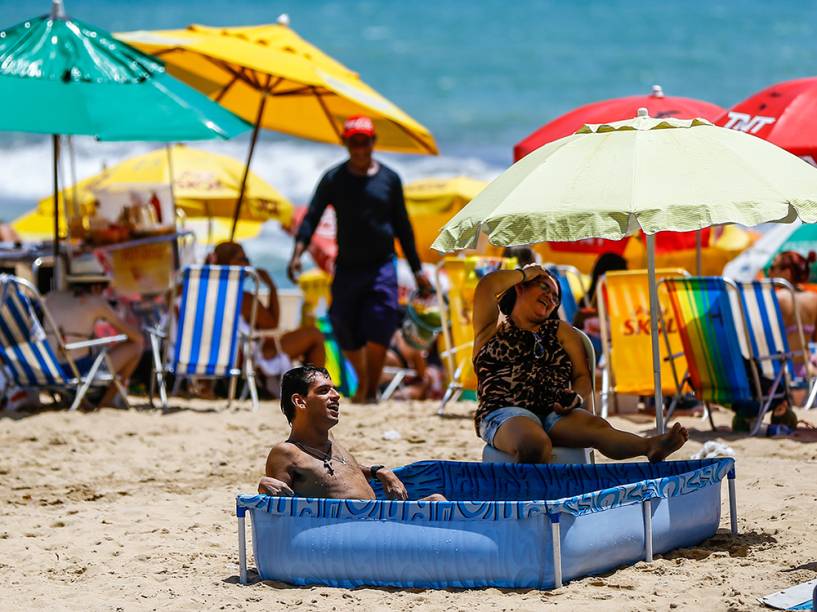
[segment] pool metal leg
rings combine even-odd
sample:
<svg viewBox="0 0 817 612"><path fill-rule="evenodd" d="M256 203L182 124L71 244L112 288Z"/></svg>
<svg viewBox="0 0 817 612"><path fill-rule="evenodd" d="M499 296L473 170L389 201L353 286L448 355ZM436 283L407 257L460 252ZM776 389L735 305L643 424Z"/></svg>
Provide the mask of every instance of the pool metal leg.
<svg viewBox="0 0 817 612"><path fill-rule="evenodd" d="M736 493L735 479L736 477L735 470L734 468L729 471L727 476L729 497L731 531L732 535L738 535L737 516Z"/></svg>
<svg viewBox="0 0 817 612"><path fill-rule="evenodd" d="M645 550L645 561L649 563L653 562L653 540L652 517L652 499L646 499L642 504L644 532Z"/></svg>
<svg viewBox="0 0 817 612"><path fill-rule="evenodd" d="M554 588L561 588L563 585L560 541L560 514L549 514L551 525L552 544L553 554L554 578Z"/></svg>
<svg viewBox="0 0 817 612"><path fill-rule="evenodd" d="M246 544L245 521L246 508L241 507L237 507L236 512L238 524L239 567L240 576L240 583L245 586L248 582L247 571Z"/></svg>

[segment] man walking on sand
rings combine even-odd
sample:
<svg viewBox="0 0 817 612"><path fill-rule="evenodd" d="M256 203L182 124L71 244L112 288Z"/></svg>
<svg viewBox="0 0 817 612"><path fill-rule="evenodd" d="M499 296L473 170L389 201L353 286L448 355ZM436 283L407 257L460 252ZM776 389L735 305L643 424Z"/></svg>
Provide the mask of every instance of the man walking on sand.
<svg viewBox="0 0 817 612"><path fill-rule="evenodd" d="M279 496L290 496L345 499L375 499L375 494L368 481L376 479L382 483L385 495L390 499L407 500L407 492L402 482L393 472L382 465L360 466L350 452L335 441L329 430L339 422L340 398L327 371L313 366L301 366L288 371L282 378L281 408L292 428L288 439L272 448L266 461L265 474L259 483L258 492ZM446 501L442 495L435 494L422 499L428 501Z"/></svg>
<svg viewBox="0 0 817 612"><path fill-rule="evenodd" d="M358 379L358 390L352 401L358 403L375 402L388 346L393 333L399 326L397 276L395 262L394 237L398 238L421 291L429 291L432 286L422 272L412 228L405 205L401 180L395 172L371 157L376 138L373 121L365 116L350 117L345 123L342 137L349 154L348 160L328 170L321 179L296 236L294 249L288 268L288 276L294 283L301 268L300 261L327 206L331 204L336 211L338 252L332 289L332 303L329 314L333 329L344 354L353 366Z"/></svg>

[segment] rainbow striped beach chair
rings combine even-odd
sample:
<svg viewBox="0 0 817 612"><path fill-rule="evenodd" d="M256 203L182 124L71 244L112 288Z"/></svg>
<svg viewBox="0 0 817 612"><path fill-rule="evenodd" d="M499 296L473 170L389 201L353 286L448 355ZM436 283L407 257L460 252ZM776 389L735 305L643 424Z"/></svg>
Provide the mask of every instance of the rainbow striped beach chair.
<svg viewBox="0 0 817 612"><path fill-rule="evenodd" d="M770 328L770 315L780 312L772 291L749 283L742 288L729 279L721 277L689 277L665 279L659 283L666 288L677 323L688 370L679 378L673 354L670 359L677 380L689 382L697 397L709 407L710 402L729 405L742 401L758 401L759 407L750 435L755 435L760 429L763 418L774 400L787 397L789 378L791 371L791 356L784 341L768 344L775 337ZM768 371L774 377L768 377L765 391L760 377ZM710 424L714 427L710 413Z"/></svg>
<svg viewBox="0 0 817 612"><path fill-rule="evenodd" d="M108 387L113 382L127 407L127 393L120 381L110 373L114 371L109 361L108 351L112 345L128 340L126 335L120 335L66 343L36 288L26 280L11 275L0 275L0 356L10 378L16 386L25 389L48 391L57 396L74 396L69 410L77 409L91 386ZM71 354L72 350L96 350L95 358L87 372L80 373ZM52 337L57 341L53 345L48 336Z"/></svg>
<svg viewBox="0 0 817 612"><path fill-rule="evenodd" d="M168 327L175 332L170 342L165 342L163 359L161 351L162 340L168 340L167 330L160 328L150 329L154 363L154 374L163 408L167 409L166 375L174 374L177 388L181 379L229 379L228 408L235 397L237 377L243 377L249 390L254 410L258 408L258 395L256 386L253 359L255 312L259 288L258 276L253 268L236 266L199 265L186 267L180 274L181 293L178 302L178 312L171 308L171 319ZM245 286L248 281L252 283L254 299L250 321L241 321L241 312ZM243 350L242 366L237 365L239 347Z"/></svg>

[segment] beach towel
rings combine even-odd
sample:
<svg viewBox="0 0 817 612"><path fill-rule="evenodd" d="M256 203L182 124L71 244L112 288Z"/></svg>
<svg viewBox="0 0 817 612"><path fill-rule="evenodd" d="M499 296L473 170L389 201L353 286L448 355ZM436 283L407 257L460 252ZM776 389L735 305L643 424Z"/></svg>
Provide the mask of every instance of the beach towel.
<svg viewBox="0 0 817 612"><path fill-rule="evenodd" d="M757 599L762 603L774 609L787 610L814 610L815 589L817 589L817 579L815 579Z"/></svg>

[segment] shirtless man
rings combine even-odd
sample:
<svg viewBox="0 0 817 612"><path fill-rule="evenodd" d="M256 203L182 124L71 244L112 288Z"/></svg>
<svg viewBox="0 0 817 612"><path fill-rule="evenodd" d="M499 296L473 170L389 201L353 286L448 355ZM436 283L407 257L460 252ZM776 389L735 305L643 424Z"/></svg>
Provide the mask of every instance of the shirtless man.
<svg viewBox="0 0 817 612"><path fill-rule="evenodd" d="M144 342L140 329L121 318L101 294L110 282L110 278L94 255L85 255L72 260L71 273L66 276L68 290L51 292L44 297L46 305L61 333L68 342L92 339L95 334L95 326L98 321L105 321L119 333L128 336L127 340L113 346L108 353L115 373L126 387L129 378L138 365L143 352ZM81 374L87 372L94 360L89 349L70 352ZM111 384L100 402L100 406L112 406L117 390L116 385ZM57 341L51 337L51 343Z"/></svg>
<svg viewBox="0 0 817 612"><path fill-rule="evenodd" d="M259 483L259 492L282 496L352 499L375 499L375 494L368 481L376 477L382 484L388 499L407 500L407 493L403 484L393 472L381 465L361 466L349 452L334 440L329 431L339 421L339 396L326 369L310 366L302 366L290 370L283 376L281 407L292 429L288 439L272 448L267 458L265 475ZM422 499L430 501L445 501L442 495L433 495Z"/></svg>

